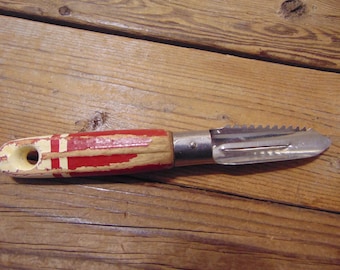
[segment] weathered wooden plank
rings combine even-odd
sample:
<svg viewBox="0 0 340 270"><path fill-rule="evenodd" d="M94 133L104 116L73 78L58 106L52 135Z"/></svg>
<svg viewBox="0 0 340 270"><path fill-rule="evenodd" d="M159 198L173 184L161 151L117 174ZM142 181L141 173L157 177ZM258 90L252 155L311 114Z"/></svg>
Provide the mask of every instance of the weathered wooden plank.
<svg viewBox="0 0 340 270"><path fill-rule="evenodd" d="M47 134L71 132L82 130L145 128L162 128L174 131L204 129L231 124L307 125L332 138L333 144L326 153L316 159L282 163L235 167L217 166L203 166L173 169L169 171L139 176L191 187L215 190L250 197L336 211L340 210L339 188L340 184L339 173L339 94L340 78L338 74L285 66L195 50L72 29L5 17L1 17L0 41L1 73L0 98L2 102L0 109L0 133L1 143L15 138Z"/></svg>
<svg viewBox="0 0 340 270"><path fill-rule="evenodd" d="M339 262L340 238L339 215L263 202L259 202L164 184L136 182L126 177L116 177L97 180L79 179L62 183L56 180L12 182L8 180L0 182L1 215L0 238L0 264L2 268L49 269L93 268L108 269L113 267L125 269L252 269L274 269L278 267L285 269L337 269Z"/></svg>
<svg viewBox="0 0 340 270"><path fill-rule="evenodd" d="M308 125L331 137L333 144L325 154L314 160L255 166L231 167L211 166L180 168L168 171L131 177L125 176L64 180L21 180L0 176L0 268L9 269L201 269L271 269L279 267L283 269L337 269L340 262L339 214L318 211L232 196L227 193L335 211L339 211L339 106L338 90L340 79L337 74L283 66L212 53L72 29L0 16L0 142L20 137L63 132L120 128L163 128L174 130L202 129L227 124L277 124Z"/></svg>
<svg viewBox="0 0 340 270"><path fill-rule="evenodd" d="M14 12L23 16L33 16L45 20L51 19L83 26L140 36L150 39L162 40L167 42L185 44L191 46L231 53L240 54L276 61L340 71L340 62L340 4L339 0L264 0L252 1L244 0L222 1L218 0L208 1L193 0L187 1L176 0L170 1L141 0L135 1L120 1L115 0L105 1L82 0L78 1L22 1L0 1L0 8L3 13Z"/></svg>

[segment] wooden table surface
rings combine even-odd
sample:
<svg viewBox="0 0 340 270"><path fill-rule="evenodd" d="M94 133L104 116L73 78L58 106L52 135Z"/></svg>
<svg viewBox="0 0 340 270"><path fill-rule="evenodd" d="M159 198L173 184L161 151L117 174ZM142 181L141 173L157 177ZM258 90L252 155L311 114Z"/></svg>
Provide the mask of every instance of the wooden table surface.
<svg viewBox="0 0 340 270"><path fill-rule="evenodd" d="M89 1L0 1L0 144L17 138L58 133L116 129L161 128L173 131L198 130L237 124L308 126L331 138L333 144L323 155L313 159L247 166L229 166L207 165L134 175L63 179L16 179L0 175L0 269L340 269L340 27L340 2L336 0L179 1Z"/></svg>

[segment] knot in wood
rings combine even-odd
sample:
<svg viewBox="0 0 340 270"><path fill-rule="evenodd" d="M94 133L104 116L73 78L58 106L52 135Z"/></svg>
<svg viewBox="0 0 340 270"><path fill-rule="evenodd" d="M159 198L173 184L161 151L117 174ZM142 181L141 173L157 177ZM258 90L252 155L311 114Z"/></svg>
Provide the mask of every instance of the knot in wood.
<svg viewBox="0 0 340 270"><path fill-rule="evenodd" d="M61 7L60 7L58 11L59 11L59 14L63 16L67 16L71 14L71 9L67 6L66 5Z"/></svg>
<svg viewBox="0 0 340 270"><path fill-rule="evenodd" d="M303 1L299 0L286 0L281 4L280 13L285 18L299 17L306 13L306 5Z"/></svg>

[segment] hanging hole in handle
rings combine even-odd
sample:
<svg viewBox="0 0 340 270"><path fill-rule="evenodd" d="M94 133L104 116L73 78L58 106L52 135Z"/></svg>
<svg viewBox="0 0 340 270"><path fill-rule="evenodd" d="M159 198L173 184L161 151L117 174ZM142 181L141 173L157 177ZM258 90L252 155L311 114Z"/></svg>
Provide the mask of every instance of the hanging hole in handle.
<svg viewBox="0 0 340 270"><path fill-rule="evenodd" d="M39 154L37 150L36 149L32 150L34 149L30 150L27 154L27 158L26 156L28 163L29 163L33 165L36 165L38 163L39 159Z"/></svg>
<svg viewBox="0 0 340 270"><path fill-rule="evenodd" d="M41 158L38 149L34 148L36 147L32 145L22 145L15 149L11 155L9 156L9 160L13 167L17 170L22 170L24 171L31 170L37 165Z"/></svg>

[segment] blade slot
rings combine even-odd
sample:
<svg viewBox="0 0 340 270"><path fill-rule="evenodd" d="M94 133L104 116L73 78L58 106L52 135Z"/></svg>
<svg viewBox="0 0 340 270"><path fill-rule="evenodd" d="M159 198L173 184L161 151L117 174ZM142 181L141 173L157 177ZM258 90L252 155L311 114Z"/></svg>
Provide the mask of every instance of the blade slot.
<svg viewBox="0 0 340 270"><path fill-rule="evenodd" d="M238 152L243 151L241 152L265 151L276 151L280 150L281 151L290 147L289 143L288 145L284 145L268 146L263 146L255 147L257 146L251 147L226 147L223 145L218 148L221 150L221 151L230 153L234 152Z"/></svg>

